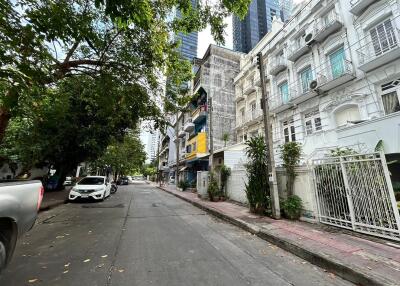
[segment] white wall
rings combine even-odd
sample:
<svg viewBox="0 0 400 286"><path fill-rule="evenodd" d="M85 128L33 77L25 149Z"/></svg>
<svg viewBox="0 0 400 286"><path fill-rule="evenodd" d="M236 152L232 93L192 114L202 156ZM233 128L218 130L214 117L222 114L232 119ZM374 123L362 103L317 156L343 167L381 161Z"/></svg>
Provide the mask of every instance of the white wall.
<svg viewBox="0 0 400 286"><path fill-rule="evenodd" d="M207 190L208 186L208 171L198 171L197 174L197 187L196 187L198 195L203 198L207 198L208 196Z"/></svg>
<svg viewBox="0 0 400 286"><path fill-rule="evenodd" d="M237 170L232 170L231 175L228 180L227 183L227 192L229 199L245 204L249 203L248 202L245 191L245 183L247 183L247 179L246 172L244 169L235 169Z"/></svg>

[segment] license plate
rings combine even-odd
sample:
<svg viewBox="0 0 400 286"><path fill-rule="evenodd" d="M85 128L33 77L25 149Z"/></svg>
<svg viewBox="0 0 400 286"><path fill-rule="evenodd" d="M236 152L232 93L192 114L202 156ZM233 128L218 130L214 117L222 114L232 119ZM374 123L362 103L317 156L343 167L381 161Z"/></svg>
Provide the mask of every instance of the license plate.
<svg viewBox="0 0 400 286"><path fill-rule="evenodd" d="M81 195L82 198L88 198L88 195Z"/></svg>

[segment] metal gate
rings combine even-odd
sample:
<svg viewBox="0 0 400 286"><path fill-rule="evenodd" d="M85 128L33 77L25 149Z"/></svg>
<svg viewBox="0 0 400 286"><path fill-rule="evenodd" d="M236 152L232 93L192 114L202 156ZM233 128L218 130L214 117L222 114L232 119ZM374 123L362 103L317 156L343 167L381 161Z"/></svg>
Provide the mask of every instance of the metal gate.
<svg viewBox="0 0 400 286"><path fill-rule="evenodd" d="M352 155L326 158L313 161L314 165L314 178L319 218L322 223L333 225L372 235L388 238L400 241L400 218L384 154L382 153L370 153L372 154Z"/></svg>

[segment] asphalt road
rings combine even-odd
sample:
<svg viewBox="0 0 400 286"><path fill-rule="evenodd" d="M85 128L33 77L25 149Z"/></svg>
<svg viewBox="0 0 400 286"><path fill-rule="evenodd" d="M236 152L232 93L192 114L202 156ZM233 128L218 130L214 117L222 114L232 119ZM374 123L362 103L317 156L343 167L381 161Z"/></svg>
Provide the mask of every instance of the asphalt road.
<svg viewBox="0 0 400 286"><path fill-rule="evenodd" d="M143 183L120 187L117 193L103 202L88 203L70 203L40 214L37 224L19 243L13 261L0 278L0 286L39 285L67 285L71 286L112 285L118 286L161 285L179 286L194 285L271 285L275 286L284 285L353 285L236 227L210 216L203 211L173 196Z"/></svg>

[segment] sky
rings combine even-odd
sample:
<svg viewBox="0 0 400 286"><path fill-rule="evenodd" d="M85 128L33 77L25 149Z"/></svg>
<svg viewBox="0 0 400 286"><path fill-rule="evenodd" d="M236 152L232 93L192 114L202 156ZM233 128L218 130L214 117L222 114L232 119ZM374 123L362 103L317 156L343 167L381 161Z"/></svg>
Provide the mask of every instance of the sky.
<svg viewBox="0 0 400 286"><path fill-rule="evenodd" d="M198 42L197 57L202 58L207 49L210 44L215 44L215 43L211 34L211 31L209 26L204 30L198 33ZM233 47L233 40L232 31L233 33L232 24L232 17L227 17L224 22L228 25L225 29L225 43L224 47L232 49Z"/></svg>
<svg viewBox="0 0 400 286"><path fill-rule="evenodd" d="M208 28L198 33L198 44L197 57L202 58L207 49L210 44L215 44L211 34L210 27L208 27ZM232 17L228 17L224 20L227 25L227 26L225 30L225 45L223 45L227 48L233 49L233 40ZM297 4L303 2L308 0L293 0L293 4Z"/></svg>

